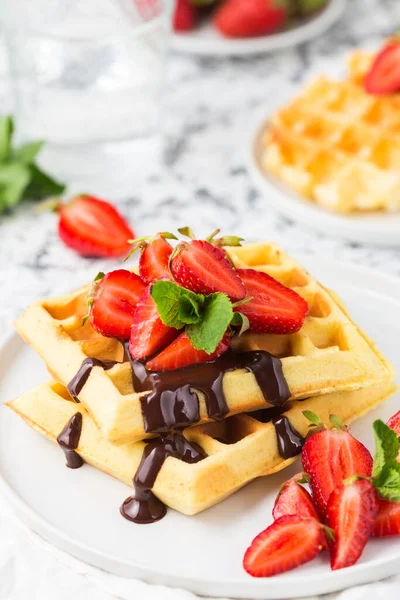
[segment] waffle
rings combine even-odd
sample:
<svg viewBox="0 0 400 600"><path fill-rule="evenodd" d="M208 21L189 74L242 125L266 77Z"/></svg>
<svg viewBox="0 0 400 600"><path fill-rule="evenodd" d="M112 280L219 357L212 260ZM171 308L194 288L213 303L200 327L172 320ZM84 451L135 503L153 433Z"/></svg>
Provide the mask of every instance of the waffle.
<svg viewBox="0 0 400 600"><path fill-rule="evenodd" d="M184 430L185 437L203 448L208 457L195 464L188 464L171 457L166 459L156 479L153 489L154 494L167 505L187 515L195 514L221 501L256 477L274 473L294 462L297 458L283 459L279 454L274 425L270 422L262 422L262 415L268 415L268 409L252 415L245 414L234 416L225 420L192 427ZM55 382L44 383L22 396L8 403L9 407L18 414L33 428L54 442L70 418L78 411L82 413L83 425L78 450L84 461L130 485L140 462L144 446L143 442L130 443L116 445L103 438L84 407L71 401L66 388ZM305 437L309 423L302 414L302 410L313 410L326 423L330 414L337 414L346 424L366 413L393 393L395 386L388 384L382 386L350 392L337 393L290 403L285 414L298 432ZM60 453L60 463L64 460Z"/></svg>
<svg viewBox="0 0 400 600"><path fill-rule="evenodd" d="M396 212L400 210L400 95L376 96L367 94L361 84L374 56L359 51L350 57L349 65L350 73L349 79L344 81L332 81L320 76L288 105L275 113L265 130L261 144L261 163L266 172L272 173L302 196L336 212L345 213L380 211Z"/></svg>
<svg viewBox="0 0 400 600"><path fill-rule="evenodd" d="M266 350L281 358L283 371L291 392L291 400L340 391L347 391L384 383L394 379L391 367L379 353L369 339L352 323L338 299L316 282L304 269L277 246L265 242L228 249L237 267L251 267L268 273L303 296L309 304L309 313L301 330L292 335L245 335L239 341L239 350ZM82 327L82 318L86 311L87 286L66 296L40 301L30 306L17 321L16 326L21 335L44 360L51 375L66 386L77 372L85 358L92 357L103 360L123 361L123 347L118 341L104 337L95 332L88 321ZM141 410L141 400L148 392L136 393L133 388L130 363L125 361L107 371L95 366L78 397L94 419L104 437L115 442L136 441L147 437ZM242 369L224 374L223 387L230 415L268 407L253 374ZM200 423L209 420L203 395L199 392Z"/></svg>

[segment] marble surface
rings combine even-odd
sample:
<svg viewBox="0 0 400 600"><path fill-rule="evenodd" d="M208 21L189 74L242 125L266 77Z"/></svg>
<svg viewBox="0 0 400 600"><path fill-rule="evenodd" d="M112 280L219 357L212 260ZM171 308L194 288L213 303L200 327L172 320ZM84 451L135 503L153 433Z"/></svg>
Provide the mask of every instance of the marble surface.
<svg viewBox="0 0 400 600"><path fill-rule="evenodd" d="M109 194L119 205L120 209L130 220L138 235L160 230L170 230L189 223L201 236L221 226L224 232L237 233L248 239L274 239L291 253L309 251L327 257L369 266L383 272L400 275L400 251L393 249L382 249L343 242L324 234L316 234L268 211L245 171L245 160L252 124L257 114L268 113L271 102L282 96L301 78L305 70L318 65L318 61L335 54L341 54L352 47L378 42L393 32L400 22L400 0L349 0L346 13L338 24L324 36L298 48L265 56L231 59L194 58L187 56L171 55L168 69L168 90L165 100L165 118L166 144L163 162L147 164L136 170L130 195ZM8 330L13 319L34 299L74 287L92 278L98 271L112 268L116 263L100 260L84 260L64 247L57 237L55 214L34 214L31 205L25 204L10 215L0 217L0 335ZM16 574L22 567L18 561L19 551L10 554L4 544L1 550L2 566L12 559ZM9 99L4 80L0 82L0 110L9 110ZM90 190L102 194L98 181L93 181ZM0 586L0 598L28 597L24 595L2 595ZM42 586L48 575L43 573ZM36 580L32 574L30 587ZM14 585L10 578L10 591Z"/></svg>

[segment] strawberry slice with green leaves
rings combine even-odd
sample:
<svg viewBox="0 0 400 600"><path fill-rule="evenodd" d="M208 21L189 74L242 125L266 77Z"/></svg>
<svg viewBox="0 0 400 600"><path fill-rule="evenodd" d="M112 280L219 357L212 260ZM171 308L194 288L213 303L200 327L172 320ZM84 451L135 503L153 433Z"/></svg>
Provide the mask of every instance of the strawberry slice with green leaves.
<svg viewBox="0 0 400 600"><path fill-rule="evenodd" d="M294 333L300 329L308 312L308 304L302 297L293 290L285 286L267 274L253 269L238 269L236 272L241 279L246 289L246 297L251 297L250 301L242 305L238 310L248 318L251 331L259 333L286 334Z"/></svg>
<svg viewBox="0 0 400 600"><path fill-rule="evenodd" d="M132 249L125 260L127 260L139 247L141 252L139 262L139 272L140 276L145 283L149 284L157 280L166 279L172 280L172 275L169 269L169 260L173 250L167 239L177 239L175 235L167 232L162 232L153 237L143 237L131 241L132 245Z"/></svg>
<svg viewBox="0 0 400 600"><path fill-rule="evenodd" d="M325 532L325 527L315 519L302 517L297 515L285 515L280 517L270 526L254 539L244 556L243 563L245 571L254 577L270 577L293 569L314 559L326 545Z"/></svg>
<svg viewBox="0 0 400 600"><path fill-rule="evenodd" d="M186 332L182 332L171 344L149 361L146 364L146 369L153 371L162 371L183 368L195 364L205 363L214 360L229 349L231 341L231 333L227 331L217 346L214 352L209 354L203 350L197 350L191 342Z"/></svg>
<svg viewBox="0 0 400 600"><path fill-rule="evenodd" d="M354 481L347 481L334 489L329 499L326 512L327 524L332 530L334 534L330 544L331 562L332 571L354 565L360 557L372 533L379 506L377 493L374 486L370 481L363 479L358 479Z"/></svg>
<svg viewBox="0 0 400 600"><path fill-rule="evenodd" d="M276 498L272 514L275 520L285 515L295 515L306 518L320 519L319 515L311 495L301 484L309 481L307 477L302 473L294 476L283 484Z"/></svg>
<svg viewBox="0 0 400 600"><path fill-rule="evenodd" d="M331 415L331 424L334 428L333 430L327 429L315 414L310 411L304 411L304 416L309 419L314 427L315 433L311 432L302 449L302 463L304 471L310 476L310 483L314 500L321 515L325 514L329 498L334 489L342 484L343 480L355 475L371 477L373 461L369 451L362 443L352 436L346 427L342 425L339 418Z"/></svg>
<svg viewBox="0 0 400 600"><path fill-rule="evenodd" d="M58 233L61 240L70 248L85 257L117 257L122 256L128 252L130 247L128 240L134 237L134 233L120 213L110 203L95 197L87 195L80 195L74 197L69 203L57 203L56 208L59 214Z"/></svg>
<svg viewBox="0 0 400 600"><path fill-rule="evenodd" d="M130 336L130 332L134 319L135 310L142 293L146 288L139 276L127 270L120 269L112 271L105 275L101 272L96 278L92 290L89 297L90 315L90 321L93 328L102 335L108 337L113 337L123 340L128 340Z"/></svg>
<svg viewBox="0 0 400 600"><path fill-rule="evenodd" d="M157 306L151 295L151 286L147 286L144 290L138 301L133 320L132 326L130 331L129 350L132 357L137 360L147 359L167 346L179 333L176 328L165 325L160 318Z"/></svg>
<svg viewBox="0 0 400 600"><path fill-rule="evenodd" d="M365 78L365 89L369 94L382 95L391 94L400 91L400 37L395 37L387 43L381 51L377 55L370 70Z"/></svg>
<svg viewBox="0 0 400 600"><path fill-rule="evenodd" d="M206 240L181 241L176 247L171 256L169 265L172 275L177 283L195 293L207 295L218 292L226 294L231 300L236 301L242 300L245 296L245 288L235 269L227 257L226 253L220 248ZM212 235L208 239L212 241Z"/></svg>

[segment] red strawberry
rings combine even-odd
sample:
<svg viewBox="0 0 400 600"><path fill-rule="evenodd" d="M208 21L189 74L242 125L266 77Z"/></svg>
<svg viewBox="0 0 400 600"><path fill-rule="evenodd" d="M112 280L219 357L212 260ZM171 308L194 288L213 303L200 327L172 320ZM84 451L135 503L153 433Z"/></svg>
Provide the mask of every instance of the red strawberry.
<svg viewBox="0 0 400 600"><path fill-rule="evenodd" d="M182 32L189 31L195 28L197 24L198 18L198 10L190 1L186 0L176 0L176 4L173 19L173 27L176 32Z"/></svg>
<svg viewBox="0 0 400 600"><path fill-rule="evenodd" d="M150 293L150 286L148 286L141 295L137 305L130 334L129 350L132 357L139 360L147 358L166 347L178 334L178 330L167 326L163 324L160 317L155 303Z"/></svg>
<svg viewBox="0 0 400 600"><path fill-rule="evenodd" d="M300 484L298 482L303 476L303 474L299 474L284 483L281 488L276 499L272 514L274 519L275 520L285 515L295 515L306 518L312 517L319 521L319 516L310 493Z"/></svg>
<svg viewBox="0 0 400 600"><path fill-rule="evenodd" d="M128 240L135 236L133 232L121 215L111 204L92 196L82 195L74 197L69 203L59 205L59 217L58 230L59 236L65 244L83 256L98 257L117 257L126 254L130 248Z"/></svg>
<svg viewBox="0 0 400 600"><path fill-rule="evenodd" d="M147 243L145 241L142 245L142 249L139 264L139 270L141 278L148 284L160 279L172 279L172 276L168 266L169 259L173 249L171 245L159 234Z"/></svg>
<svg viewBox="0 0 400 600"><path fill-rule="evenodd" d="M293 515L287 515L279 518L270 526L256 537L244 555L243 564L245 571L255 577L268 577L291 570L314 559L324 547L325 541L324 528L318 521L312 518L305 518Z"/></svg>
<svg viewBox="0 0 400 600"><path fill-rule="evenodd" d="M90 320L94 329L103 335L109 337L113 337L125 340L129 339L130 331L134 318L135 309L139 299L145 287L139 276L129 271L121 269L113 271L107 274L100 280L96 282L92 294L92 303L90 313Z"/></svg>
<svg viewBox="0 0 400 600"><path fill-rule="evenodd" d="M331 569L336 570L353 565L358 561L367 542L372 533L376 517L378 513L378 499L376 491L373 485L370 481L360 479L350 484L338 486L331 494L327 507L327 524L333 530L334 536L330 546L331 556Z"/></svg>
<svg viewBox="0 0 400 600"><path fill-rule="evenodd" d="M387 422L387 426L397 433L400 437L400 411L399 411L391 417L390 418Z"/></svg>
<svg viewBox="0 0 400 600"><path fill-rule="evenodd" d="M369 72L366 76L365 81L365 88L368 93L378 95L382 95L394 93L400 91L400 40L394 39L387 43L385 47L378 53Z"/></svg>
<svg viewBox="0 0 400 600"><path fill-rule="evenodd" d="M325 514L327 503L334 489L342 484L343 480L355 474L367 477L371 476L373 460L367 448L357 440L345 429L331 431L326 429L316 432L307 439L302 449L302 462L304 471L311 476L311 486L314 500L321 515Z"/></svg>
<svg viewBox="0 0 400 600"><path fill-rule="evenodd" d="M286 22L288 15L288 7L280 0L225 0L216 11L214 17L214 25L224 36L233 38L254 37L274 32L282 28Z"/></svg>
<svg viewBox="0 0 400 600"><path fill-rule="evenodd" d="M373 536L378 537L383 537L396 535L400 535L400 503L379 499L379 509L377 517L375 521L373 532Z"/></svg>
<svg viewBox="0 0 400 600"><path fill-rule="evenodd" d="M251 331L262 333L287 334L296 332L301 328L308 311L308 303L293 290L283 285L266 273L250 269L238 269L237 273L246 287L246 296L252 297L251 301L239 306L237 310L248 317Z"/></svg>
<svg viewBox="0 0 400 600"><path fill-rule="evenodd" d="M210 294L216 292L222 292L226 294L234 301L242 300L245 295L245 289L236 271L228 260L224 251L204 240L194 240L190 242L181 242L176 247L170 260L170 269L176 281L181 285L196 293Z"/></svg>
<svg viewBox="0 0 400 600"><path fill-rule="evenodd" d="M194 364L207 362L213 360L228 350L230 345L231 337L228 331L224 336L218 345L216 350L212 354L208 354L203 350L196 350L190 341L186 333L182 332L176 339L159 354L146 363L146 368L153 371L171 370L185 367Z"/></svg>

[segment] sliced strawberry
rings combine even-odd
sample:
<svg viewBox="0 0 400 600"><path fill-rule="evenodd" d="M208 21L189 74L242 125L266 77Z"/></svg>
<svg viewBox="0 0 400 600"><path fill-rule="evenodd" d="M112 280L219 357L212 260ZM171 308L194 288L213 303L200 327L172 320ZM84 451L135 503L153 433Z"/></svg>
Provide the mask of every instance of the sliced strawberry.
<svg viewBox="0 0 400 600"><path fill-rule="evenodd" d="M109 203L92 196L81 195L73 198L69 203L59 205L59 213L58 234L62 241L69 247L83 256L100 257L117 257L126 254L130 248L128 240L135 236L127 223L117 210Z"/></svg>
<svg viewBox="0 0 400 600"><path fill-rule="evenodd" d="M238 269L237 273L246 287L246 296L253 297L251 301L239 306L237 310L245 315L249 319L251 331L262 333L287 334L296 332L301 328L308 311L308 303L293 290L285 286L267 274L253 269Z"/></svg>
<svg viewBox="0 0 400 600"><path fill-rule="evenodd" d="M387 422L387 426L397 433L400 437L400 411L399 411L393 415Z"/></svg>
<svg viewBox="0 0 400 600"><path fill-rule="evenodd" d="M284 483L281 488L276 499L272 514L274 519L275 520L285 515L295 515L306 518L312 517L319 521L319 516L311 495L298 481L303 477L303 474L298 474L293 477Z"/></svg>
<svg viewBox="0 0 400 600"><path fill-rule="evenodd" d="M130 334L129 349L131 355L134 359L141 360L150 357L164 348L178 335L178 330L163 324L160 317L155 303L150 293L150 286L148 286L141 295L137 305Z"/></svg>
<svg viewBox="0 0 400 600"><path fill-rule="evenodd" d="M172 276L168 266L169 259L173 249L173 248L160 234L147 243L145 241L142 245L142 249L139 264L139 270L141 278L148 284L160 279L172 279Z"/></svg>
<svg viewBox="0 0 400 600"><path fill-rule="evenodd" d="M288 8L285 3L279 0L227 0L221 3L214 16L214 23L216 27L224 36L234 38L253 37L267 34L279 30L286 23L288 16Z"/></svg>
<svg viewBox="0 0 400 600"><path fill-rule="evenodd" d="M176 32L182 32L189 31L195 28L197 24L198 20L198 11L197 7L192 4L189 0L176 0L176 4L173 19L173 27Z"/></svg>
<svg viewBox="0 0 400 600"><path fill-rule="evenodd" d="M314 559L325 546L325 538L323 526L317 520L293 515L286 515L279 518L270 526L256 537L244 555L243 564L245 570L254 577L268 577L291 570Z"/></svg>
<svg viewBox="0 0 400 600"><path fill-rule="evenodd" d="M376 95L382 95L394 93L400 91L400 42L397 40L391 40L378 54L375 59L370 70L365 79L365 88L368 93Z"/></svg>
<svg viewBox="0 0 400 600"><path fill-rule="evenodd" d="M305 442L302 452L302 462L304 471L311 476L311 486L314 500L321 515L325 514L327 503L334 489L342 484L343 480L353 475L358 475L367 477L371 476L373 460L369 451L362 443L357 440L345 429L331 431L324 429L313 434Z"/></svg>
<svg viewBox="0 0 400 600"><path fill-rule="evenodd" d="M334 537L331 543L331 568L335 570L354 565L360 557L366 544L372 533L378 512L378 497L374 487L370 481L360 479L348 485L341 484L333 491L329 499L326 513L328 526L333 530Z"/></svg>
<svg viewBox="0 0 400 600"><path fill-rule="evenodd" d="M90 313L90 320L93 328L104 336L118 338L122 340L129 340L131 327L134 319L134 315L138 301L145 288L145 286L138 275L126 270L121 269L110 272L95 284L92 293L92 303Z"/></svg>
<svg viewBox="0 0 400 600"><path fill-rule="evenodd" d="M185 367L194 364L208 362L213 360L228 350L231 342L231 337L229 332L226 333L218 345L216 349L212 354L208 354L203 350L196 350L190 341L186 333L182 332L176 339L159 354L146 363L146 368L153 371L171 370Z"/></svg>
<svg viewBox="0 0 400 600"><path fill-rule="evenodd" d="M209 294L216 292L222 292L228 295L232 301L237 301L245 297L245 288L236 271L228 260L224 251L204 240L193 240L193 241L179 243L171 257L170 268L175 280L184 287L196 293Z"/></svg>
<svg viewBox="0 0 400 600"><path fill-rule="evenodd" d="M377 518L376 518L373 530L373 536L378 537L382 537L400 535L400 503L391 501L379 499L379 508Z"/></svg>

